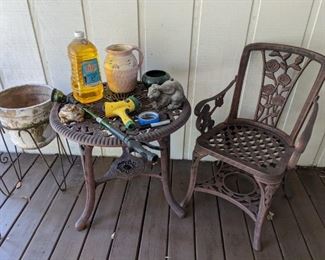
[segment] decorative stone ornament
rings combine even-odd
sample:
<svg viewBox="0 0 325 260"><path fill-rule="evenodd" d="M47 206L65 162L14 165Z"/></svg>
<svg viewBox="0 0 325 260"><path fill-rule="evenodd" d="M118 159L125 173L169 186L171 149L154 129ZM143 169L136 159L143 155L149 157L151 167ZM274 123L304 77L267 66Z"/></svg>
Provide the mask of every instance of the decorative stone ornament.
<svg viewBox="0 0 325 260"><path fill-rule="evenodd" d="M185 99L184 92L182 86L179 82L172 79L163 83L162 85L154 84L148 89L148 96L153 102L153 107L156 109L160 109L166 107L170 110L179 108L182 104Z"/></svg>

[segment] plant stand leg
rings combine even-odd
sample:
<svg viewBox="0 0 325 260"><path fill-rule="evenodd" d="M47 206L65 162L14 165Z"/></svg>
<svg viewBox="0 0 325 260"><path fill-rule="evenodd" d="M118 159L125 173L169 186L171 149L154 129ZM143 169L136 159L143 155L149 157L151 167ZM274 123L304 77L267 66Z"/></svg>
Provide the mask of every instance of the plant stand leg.
<svg viewBox="0 0 325 260"><path fill-rule="evenodd" d="M80 217L76 223L75 226L78 231L85 229L88 223L90 217L93 211L95 202L95 190L96 186L95 183L93 167L92 162L92 154L93 146L84 146L80 145L81 157L82 164L84 173L85 184L86 188L86 200L84 209L81 216Z"/></svg>
<svg viewBox="0 0 325 260"><path fill-rule="evenodd" d="M170 172L170 136L169 136L162 139L158 140L160 146L162 150L161 153L161 178L163 189L164 195L167 202L171 208L176 214L180 218L184 217L185 213L184 209L180 206L173 196L171 192L171 187L169 178Z"/></svg>

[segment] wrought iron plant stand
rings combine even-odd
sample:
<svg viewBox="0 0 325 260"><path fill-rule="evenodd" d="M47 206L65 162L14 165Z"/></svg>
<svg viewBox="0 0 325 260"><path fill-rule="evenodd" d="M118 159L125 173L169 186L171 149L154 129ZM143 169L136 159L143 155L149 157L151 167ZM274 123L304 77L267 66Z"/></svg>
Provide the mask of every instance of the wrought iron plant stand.
<svg viewBox="0 0 325 260"><path fill-rule="evenodd" d="M5 164L11 164L9 165L13 167L18 182L22 180L21 166L20 167L19 156L18 151L16 146L14 146L15 151L14 152L15 158L17 158L17 165L16 167L15 160L10 152L4 136L5 132L0 122L0 133L2 141L4 145L5 151L0 152L0 163ZM1 182L0 188L0 192L6 196L10 196L11 192L3 178L4 173L3 175L2 173L0 176L0 184Z"/></svg>
<svg viewBox="0 0 325 260"><path fill-rule="evenodd" d="M9 163L13 168L18 182L22 181L23 177L19 158L20 154L15 144L14 149L15 150L13 154L9 149L4 135L6 130L17 131L19 136L24 132L29 136L33 143L35 147L42 159L47 167L47 171L53 176L55 182L58 186L58 188L62 191L66 190L66 178L67 174L64 168L63 161L63 157L65 155L71 166L73 164L73 160L72 155L69 143L66 139L66 141L68 152L66 150L59 135L57 133L55 137L58 149L58 155L60 160L61 172L61 181L59 181L52 169L52 167L49 163L31 132L29 130L35 127L35 125L22 129L11 129L5 127L0 124L0 132L2 141L5 147L5 152L0 152L0 162L4 164ZM14 190L10 191L5 182L2 175L0 175L0 181L1 183L0 188L0 192L9 197ZM12 158L14 153L16 159ZM16 167L15 161L17 161L17 165ZM41 122L42 125L45 122Z"/></svg>
<svg viewBox="0 0 325 260"><path fill-rule="evenodd" d="M164 194L167 202L173 211L180 217L184 216L185 212L183 208L177 203L172 194L169 179L170 145L170 134L177 130L185 124L191 113L191 107L186 99L181 108L172 111L164 110L158 111L162 120L166 119L170 119L172 123L156 128L137 128L133 130L126 130L121 121L117 118L107 119L114 127L124 132L138 141L147 143L153 141L158 141L161 152L161 160L154 166L129 153L127 148L123 146L122 142L99 124L93 119L87 118L81 123L64 124L60 122L58 114L62 105L58 103L54 105L50 117L50 122L54 130L61 134L69 140L77 142L80 146L81 155L85 181L86 185L86 200L84 210L75 226L79 230L86 228L89 219L93 211L95 200L95 189L101 183L117 178L129 180L136 176L142 176L158 178L162 184ZM123 147L123 153L121 157L115 160L105 175L96 180L94 176L92 161L92 151L94 146L103 147ZM104 117L103 106L103 101L118 101L128 97L124 94L114 94L105 86L105 93L103 99L93 104L91 108L101 117ZM136 112L154 110L147 97L147 89L142 83L138 83L136 90L128 95L134 95L137 99L141 101L141 111Z"/></svg>
<svg viewBox="0 0 325 260"><path fill-rule="evenodd" d="M18 135L20 136L22 132L27 133L31 139L39 153L44 162L47 167L47 171L53 176L55 182L60 190L62 191L66 190L66 181L67 173L64 169L63 156L65 156L72 167L73 161L72 154L70 148L69 142L66 140L67 147L69 151L69 155L65 148L59 135L56 133L56 140L58 149L58 153L60 160L62 180L59 181L52 169L52 165L50 165L48 161L44 155L41 149L38 145L30 130L32 128L36 126L34 125L28 128L22 129L9 129L5 127L0 123L0 133L2 141L5 147L5 151L0 152L0 163L5 164L10 164L8 168L13 167L15 174L17 178L17 184L23 181L22 171L19 158L21 153L19 153L16 144L14 147L14 154L10 151L5 138L5 130L18 131ZM0 192L6 196L7 198L13 193L15 189L10 189L4 180L4 174L8 171L6 171L0 175ZM1 238L1 232L0 234L0 240ZM17 161L17 166L15 165ZM16 186L17 188L20 186Z"/></svg>
<svg viewBox="0 0 325 260"><path fill-rule="evenodd" d="M277 44L258 43L247 45L244 49L241 59L238 74L234 80L220 93L215 96L199 102L195 108L194 112L197 117L196 126L202 135L197 138L193 156L190 184L182 205L187 206L191 199L194 191L204 192L218 196L227 200L239 207L250 216L255 223L253 246L254 250L261 250L261 234L262 226L269 211L273 195L282 183L287 191L286 177L290 171L293 171L310 138L318 110L318 95L325 78L325 57L320 54L301 48ZM319 63L320 68L315 81L310 83L312 87L291 132L288 134L277 128L282 111L300 76L311 62ZM238 109L240 101L242 88L249 59L252 52L260 53L263 61L263 73L260 93L255 115L253 119L238 118ZM201 159L209 154L219 160L214 178L198 183L196 182L198 165ZM223 106L225 94L234 86L234 93L230 113L225 122L215 125L212 115L218 107ZM237 181L237 187L230 187L227 182L234 176L240 176L250 181L251 190L242 193ZM305 121L309 114L309 118L302 130Z"/></svg>

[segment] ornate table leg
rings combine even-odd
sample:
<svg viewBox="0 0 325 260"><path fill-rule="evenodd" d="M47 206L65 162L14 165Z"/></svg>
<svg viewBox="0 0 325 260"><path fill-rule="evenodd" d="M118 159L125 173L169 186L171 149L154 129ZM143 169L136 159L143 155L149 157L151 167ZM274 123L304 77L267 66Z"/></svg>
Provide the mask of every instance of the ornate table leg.
<svg viewBox="0 0 325 260"><path fill-rule="evenodd" d="M84 209L82 214L78 220L75 224L76 230L80 231L86 228L89 219L93 211L95 200L95 182L92 161L92 154L93 146L84 146L80 145L81 157L82 164L84 173L85 184L86 188L86 200Z"/></svg>
<svg viewBox="0 0 325 260"><path fill-rule="evenodd" d="M162 149L161 154L161 174L162 178L161 178L163 189L164 195L167 202L171 208L176 214L180 218L184 217L185 213L184 209L180 206L174 198L170 190L171 188L169 179L170 157L170 136L158 140L158 141L161 148Z"/></svg>

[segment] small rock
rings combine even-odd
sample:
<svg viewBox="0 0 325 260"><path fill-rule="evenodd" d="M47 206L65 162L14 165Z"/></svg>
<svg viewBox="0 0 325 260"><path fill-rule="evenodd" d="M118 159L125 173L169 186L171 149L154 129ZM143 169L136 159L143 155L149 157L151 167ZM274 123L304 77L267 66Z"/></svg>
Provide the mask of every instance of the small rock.
<svg viewBox="0 0 325 260"><path fill-rule="evenodd" d="M273 216L276 215L272 212L270 210L267 216L267 220L271 221L272 219L273 221Z"/></svg>
<svg viewBox="0 0 325 260"><path fill-rule="evenodd" d="M30 197L25 196L21 197L26 200L28 201L26 202L30 202Z"/></svg>
<svg viewBox="0 0 325 260"><path fill-rule="evenodd" d="M65 124L67 123L74 122L83 122L84 120L84 111L78 106L74 104L65 104L60 110L59 115L60 121Z"/></svg>

